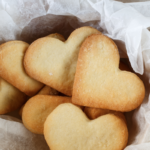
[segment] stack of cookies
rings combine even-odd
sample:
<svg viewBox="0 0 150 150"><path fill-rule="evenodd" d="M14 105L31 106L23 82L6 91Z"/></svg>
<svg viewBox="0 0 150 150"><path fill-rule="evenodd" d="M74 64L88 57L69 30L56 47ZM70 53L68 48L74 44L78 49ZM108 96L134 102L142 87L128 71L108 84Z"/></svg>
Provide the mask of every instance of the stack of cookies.
<svg viewBox="0 0 150 150"><path fill-rule="evenodd" d="M25 127L32 132L38 134L44 134L46 140L51 150L121 150L126 147L128 140L128 130L126 120L123 112L127 112L135 109L141 105L145 95L145 88L143 83L137 75L131 72L129 68L124 63L120 62L119 52L115 43L109 38L97 30L91 27L82 27L73 31L66 41L61 34L53 34L36 40L30 45L21 41L13 41L0 45L0 81L1 85L0 92L0 114L4 114L8 112L12 111L21 107L20 114ZM27 96L30 97L28 101Z"/></svg>

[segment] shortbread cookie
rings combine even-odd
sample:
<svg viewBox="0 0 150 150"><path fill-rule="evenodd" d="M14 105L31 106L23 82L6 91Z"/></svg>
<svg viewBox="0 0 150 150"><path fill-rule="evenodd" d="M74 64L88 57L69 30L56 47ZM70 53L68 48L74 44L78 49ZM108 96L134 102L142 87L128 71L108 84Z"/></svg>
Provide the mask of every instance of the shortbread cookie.
<svg viewBox="0 0 150 150"><path fill-rule="evenodd" d="M65 39L61 34L55 33L53 34L51 34L46 37L52 37L60 40L64 42L65 40Z"/></svg>
<svg viewBox="0 0 150 150"><path fill-rule="evenodd" d="M66 95L71 96L72 94L73 84L76 67L78 56L79 49L82 43L85 39L87 37L92 34L96 33L100 33L99 31L91 27L82 27L72 32L68 39L64 42L61 41L57 39L48 37L41 38L37 40L31 44L26 52L24 60L24 64L26 71L28 75L37 80L53 88Z"/></svg>
<svg viewBox="0 0 150 150"><path fill-rule="evenodd" d="M37 95L28 100L23 109L22 116L23 123L27 129L29 129L31 132L39 134L43 134L44 124L45 121L48 115L59 105L63 103L67 103L71 102L71 98L67 97L57 96L39 95Z"/></svg>
<svg viewBox="0 0 150 150"><path fill-rule="evenodd" d="M26 95L17 89L7 82L1 78L0 79L0 114L5 114L7 113L15 110L22 106L25 102L27 97Z"/></svg>
<svg viewBox="0 0 150 150"><path fill-rule="evenodd" d="M81 109L77 107L72 104L61 104L48 116L44 125L44 135L47 142L47 143L52 150L123 150L125 147L127 143L128 139L128 132L126 124L123 119L119 116L115 114L108 114L100 117L94 120L90 121L82 111Z"/></svg>
<svg viewBox="0 0 150 150"><path fill-rule="evenodd" d="M44 85L41 83L29 77L25 72L23 65L23 59L25 52L27 49L29 45L29 44L26 43L21 41L10 41L12 42L7 42L1 45L0 48L0 76L8 82L17 88L21 91L25 93L26 95L31 96L35 95Z"/></svg>
<svg viewBox="0 0 150 150"><path fill-rule="evenodd" d="M113 41L107 37L101 34L96 34L88 37L81 46L78 60L75 78L73 90L73 94L72 101L75 104L83 106L106 109L124 112L130 111L138 107L142 102L144 98L145 94L145 88L143 83L137 75L133 73L126 71L122 71L118 68L119 64L119 55L117 47Z"/></svg>

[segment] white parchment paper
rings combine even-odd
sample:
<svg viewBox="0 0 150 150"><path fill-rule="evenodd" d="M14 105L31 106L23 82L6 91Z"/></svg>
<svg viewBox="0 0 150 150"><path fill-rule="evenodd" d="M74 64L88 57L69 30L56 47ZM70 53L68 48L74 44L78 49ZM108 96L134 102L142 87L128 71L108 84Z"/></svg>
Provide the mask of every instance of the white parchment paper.
<svg viewBox="0 0 150 150"><path fill-rule="evenodd" d="M146 96L140 108L126 114L129 131L129 140L128 145L125 150L150 150L150 101L149 97L150 91L150 34L149 30L150 24L150 1L129 3L121 3L126 1L118 2L120 1L102 0L77 0L73 1L67 0L0 0L0 44L10 40L23 40L30 43L36 39L47 35L53 33L57 32L64 35L67 38L72 31L76 28L87 25L94 27L113 39L116 43L119 49L120 55L123 58L128 58L133 69L141 78L144 81L146 89ZM32 134L19 121L11 117L11 121L7 116L0 116L0 149L5 150L42 150L48 149L43 137L44 136ZM130 0L125 2L131 2Z"/></svg>
<svg viewBox="0 0 150 150"><path fill-rule="evenodd" d="M1 115L0 118L0 149L3 150L49 150L49 148L47 145L43 135L40 135L34 134L27 130L19 120L15 118L8 116Z"/></svg>

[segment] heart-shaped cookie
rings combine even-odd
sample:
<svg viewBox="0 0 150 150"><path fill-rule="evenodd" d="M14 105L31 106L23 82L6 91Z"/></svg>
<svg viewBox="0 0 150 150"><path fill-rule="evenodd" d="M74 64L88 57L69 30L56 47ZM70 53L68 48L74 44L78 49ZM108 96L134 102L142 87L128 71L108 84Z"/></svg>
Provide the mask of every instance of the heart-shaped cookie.
<svg viewBox="0 0 150 150"><path fill-rule="evenodd" d="M144 98L145 94L145 88L143 83L137 75L133 73L125 71L122 71L118 68L119 64L119 55L117 47L113 41L109 38L101 34L96 34L90 36L85 40L80 49L75 78L73 90L73 96L72 101L74 104L91 107L106 109L125 112L130 111L138 107L142 102Z"/></svg>
<svg viewBox="0 0 150 150"><path fill-rule="evenodd" d="M0 114L5 114L9 112L13 111L21 107L25 102L27 98L27 96L16 88L14 87L10 84L1 78L0 79Z"/></svg>
<svg viewBox="0 0 150 150"><path fill-rule="evenodd" d="M29 46L30 45L22 41L11 41L5 43L0 46L0 76L8 82L17 88L21 91L25 93L26 95L31 96L35 95L44 85L41 83L29 77L26 73L23 66L23 59L25 52Z"/></svg>
<svg viewBox="0 0 150 150"><path fill-rule="evenodd" d="M49 37L45 37L37 40L31 44L26 52L24 60L24 63L25 69L29 76L59 91L60 92L70 96L72 95L73 84L76 67L76 65L78 57L78 53L81 45L85 38L92 34L96 33L100 33L99 31L93 28L89 27L82 27L72 32L68 39L64 42L60 41L60 40Z"/></svg>
<svg viewBox="0 0 150 150"><path fill-rule="evenodd" d="M24 124L26 128L30 130L32 132L38 134L43 134L44 127L44 123L48 115L59 105L63 103L69 103L71 102L71 98L69 97L56 96L42 95L36 95L28 100L23 108L22 115L23 124Z"/></svg>
<svg viewBox="0 0 150 150"><path fill-rule="evenodd" d="M94 120L90 121L83 112L80 108L72 104L61 104L48 116L44 125L44 135L47 142L51 150L123 150L125 147L127 143L128 137L128 132L126 124L123 119L119 116L112 114L108 114L100 117Z"/></svg>

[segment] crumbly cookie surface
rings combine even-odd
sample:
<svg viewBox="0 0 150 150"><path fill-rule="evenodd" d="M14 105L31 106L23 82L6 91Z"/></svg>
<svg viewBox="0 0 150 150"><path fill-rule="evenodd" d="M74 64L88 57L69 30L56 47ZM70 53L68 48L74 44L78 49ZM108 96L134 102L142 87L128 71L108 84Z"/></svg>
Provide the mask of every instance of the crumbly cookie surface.
<svg viewBox="0 0 150 150"><path fill-rule="evenodd" d="M68 39L64 42L60 41L60 40L49 37L45 37L37 40L30 45L25 55L24 64L26 71L28 75L37 80L53 88L66 95L71 96L73 87L74 77L76 69L76 65L78 57L79 50L82 43L85 39L88 36L95 33L100 33L99 31L93 28L89 27L82 27L72 32Z"/></svg>
<svg viewBox="0 0 150 150"><path fill-rule="evenodd" d="M122 118L116 115L112 114L108 114L91 121L87 118L80 108L72 104L61 104L48 116L44 125L44 135L47 142L49 146L52 150L120 150L124 149L127 143L128 137L128 132L126 124Z"/></svg>
<svg viewBox="0 0 150 150"><path fill-rule="evenodd" d="M118 68L119 64L119 55L117 47L113 41L107 37L101 34L96 34L88 37L84 42L81 47L78 60L75 78L73 90L73 94L72 103L79 105L92 107L112 110L119 111L123 112L130 111L138 107L142 102L144 98L145 94L145 88L143 83L138 76L133 73L126 71L122 71Z"/></svg>

